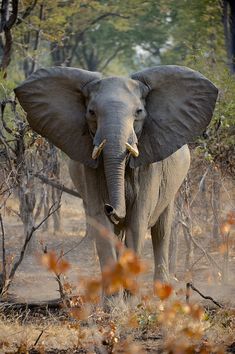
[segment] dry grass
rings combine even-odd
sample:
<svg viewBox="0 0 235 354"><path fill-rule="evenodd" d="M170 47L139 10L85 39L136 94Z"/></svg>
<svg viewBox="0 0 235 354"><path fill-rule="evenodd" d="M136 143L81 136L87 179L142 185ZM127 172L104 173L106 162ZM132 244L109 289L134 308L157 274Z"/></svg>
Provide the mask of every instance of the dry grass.
<svg viewBox="0 0 235 354"><path fill-rule="evenodd" d="M52 314L47 313L41 314L26 312L20 314L16 312L8 316L2 315L0 319L0 353L24 353L33 348L44 352L64 350L68 353L85 351L89 353L99 352L104 353L163 353L182 354L198 352L204 354L224 352L225 348L235 342L235 319L234 302L229 304L228 299L234 300L234 276L235 264L234 229L230 231L230 252L229 256L230 284L224 285L221 281L221 275L213 271L212 267L198 249L194 249L195 264L189 272L185 272L184 261L187 250L182 239L180 240L178 269L174 283L174 291L172 295L160 301L158 295L153 296L151 283L153 270L151 240L147 234L143 256L150 265L148 272L142 275L140 284L136 295L127 301L123 301L122 297L114 297L109 303L109 313L103 312L99 305L83 299L82 307L75 308L74 312L69 308L62 310L67 313L62 315L60 310ZM74 244L81 241L85 234L84 214L81 208L81 203L75 199L64 197L62 213L62 220L63 230L54 235L51 229L52 222L48 231L38 233L38 240L47 245L49 251L54 249L58 255L61 250L66 251L73 248ZM14 293L29 298L55 297L57 286L52 274L48 273L32 255L25 259L15 280ZM89 283L91 276L99 281L99 267L97 258L94 254L94 245L86 240L83 245L71 252L66 256L71 266L68 276L63 282L75 287L74 293L79 287L79 294L86 294L85 283L81 284L81 279L85 276ZM210 226L210 220L207 224L194 224L192 232L196 240L221 264L223 256L217 246L211 243ZM15 214L6 212L4 219L6 223L6 234L8 238L8 253L16 254L22 228L19 220ZM185 283L192 279L203 293L211 296L226 305L223 309L211 309L211 302L206 302L196 294L192 294L189 308L185 301ZM8 207L17 210L17 203L11 197L8 202ZM111 282L116 279L115 273L107 273ZM122 283L125 279L121 277L118 281ZM40 246L37 253L41 252Z"/></svg>
<svg viewBox="0 0 235 354"><path fill-rule="evenodd" d="M29 349L34 347L34 345L40 334L43 330L43 333L38 343L37 347L42 347L46 350L57 350L55 349L64 350L73 349L80 346L79 339L79 335L86 337L87 330L85 329L80 333L77 328L73 328L69 323L65 323L59 322L55 320L54 324L52 319L48 322L42 319L40 324L36 325L32 323L22 323L18 320L0 320L0 352L5 349L5 352L17 352L18 348L25 346L25 349ZM84 343L85 346L85 340Z"/></svg>
<svg viewBox="0 0 235 354"><path fill-rule="evenodd" d="M84 350L88 353L125 353L133 354L151 352L183 354L192 353L224 353L226 348L235 342L235 311L231 309L209 309L205 310L198 304L192 304L188 305L184 302L179 301L179 297L175 293L170 297L160 301L158 297L137 295L127 301L123 301L120 297L113 298L109 303L111 309L107 314L97 305L92 305L89 315L83 320L68 315L69 309L61 310L55 313L31 313L26 311L19 314L15 313L16 319L12 316L2 316L0 320L0 353L27 353L27 350L37 349L40 353L63 350L67 353Z"/></svg>

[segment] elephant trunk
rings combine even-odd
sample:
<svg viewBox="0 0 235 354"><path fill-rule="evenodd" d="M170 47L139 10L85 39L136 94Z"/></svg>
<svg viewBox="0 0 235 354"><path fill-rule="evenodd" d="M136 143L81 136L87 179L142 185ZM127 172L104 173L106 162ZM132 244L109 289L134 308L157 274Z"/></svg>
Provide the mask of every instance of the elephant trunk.
<svg viewBox="0 0 235 354"><path fill-rule="evenodd" d="M115 159L104 154L104 166L108 192L109 198L109 204L105 204L105 211L110 219L114 224L118 224L121 220L125 218L126 213L125 196L125 157L121 159Z"/></svg>
<svg viewBox="0 0 235 354"><path fill-rule="evenodd" d="M129 132L126 123L120 123L121 119L117 119L118 124L115 125L111 120L105 126L102 131L102 138L107 140L102 152L103 156L104 169L109 200L107 205L106 203L104 207L106 214L113 223L117 224L124 219L126 214L125 191L125 166L127 151L125 143L128 139Z"/></svg>

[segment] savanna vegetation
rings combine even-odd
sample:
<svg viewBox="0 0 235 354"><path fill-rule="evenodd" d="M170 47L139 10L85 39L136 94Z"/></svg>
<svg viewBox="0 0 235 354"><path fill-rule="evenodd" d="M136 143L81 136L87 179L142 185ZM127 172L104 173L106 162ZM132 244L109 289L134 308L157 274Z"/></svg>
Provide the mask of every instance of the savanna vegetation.
<svg viewBox="0 0 235 354"><path fill-rule="evenodd" d="M235 6L233 0L128 0L124 1L88 0L1 0L0 33L0 231L1 242L0 287L0 353L7 353L209 353L235 353L235 276L234 210L235 142ZM53 66L71 66L93 71L101 71L107 75L126 75L149 66L164 64L184 65L201 72L219 88L219 95L212 122L206 132L191 146L192 162L189 174L177 196L170 248L171 284L156 282L152 288L152 270L150 242L147 234L143 257L140 258L99 225L95 225L100 236L111 239L120 254L118 262L110 266L101 279L92 240L87 240L82 204L68 177L66 157L51 144L30 129L25 118L25 114L15 99L13 88L39 68ZM125 301L119 296L111 298L108 311L100 306L101 287L109 296L124 288L134 295Z"/></svg>

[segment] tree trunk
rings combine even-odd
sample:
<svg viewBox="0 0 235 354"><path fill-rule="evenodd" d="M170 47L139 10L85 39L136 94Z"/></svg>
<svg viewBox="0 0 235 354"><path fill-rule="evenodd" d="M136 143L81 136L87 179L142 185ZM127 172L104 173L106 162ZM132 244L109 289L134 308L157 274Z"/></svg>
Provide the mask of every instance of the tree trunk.
<svg viewBox="0 0 235 354"><path fill-rule="evenodd" d="M222 4L223 12L222 18L224 29L225 42L226 48L229 64L230 69L232 73L235 73L235 4L234 0L223 0Z"/></svg>
<svg viewBox="0 0 235 354"><path fill-rule="evenodd" d="M26 176L29 177L25 180L22 180L21 183L18 188L18 193L20 205L20 213L21 219L23 223L24 229L24 237L27 237L30 233L34 225L34 218L33 213L36 202L36 198L33 185L34 183L34 177L30 176ZM35 234L34 236L29 244L28 249L28 254L32 254L36 249L36 243Z"/></svg>
<svg viewBox="0 0 235 354"><path fill-rule="evenodd" d="M1 9L1 16L0 33L4 33L4 41L2 45L2 60L0 65L1 69L4 73L4 77L6 77L6 70L9 65L11 60L12 50L13 41L12 37L11 30L17 19L18 9L18 0L12 0L12 2L11 7L12 11L10 15L10 1L8 0L2 0Z"/></svg>
<svg viewBox="0 0 235 354"><path fill-rule="evenodd" d="M212 173L212 183L211 200L213 215L213 238L217 244L219 244L220 232L220 215L221 195L221 175L219 170L218 169L214 169Z"/></svg>
<svg viewBox="0 0 235 354"><path fill-rule="evenodd" d="M188 270L189 270L194 260L194 246L190 236L187 228L183 226L183 233L187 249L185 261L185 269ZM192 226L191 225L191 223L189 219L190 218L186 218L185 222L188 227Z"/></svg>

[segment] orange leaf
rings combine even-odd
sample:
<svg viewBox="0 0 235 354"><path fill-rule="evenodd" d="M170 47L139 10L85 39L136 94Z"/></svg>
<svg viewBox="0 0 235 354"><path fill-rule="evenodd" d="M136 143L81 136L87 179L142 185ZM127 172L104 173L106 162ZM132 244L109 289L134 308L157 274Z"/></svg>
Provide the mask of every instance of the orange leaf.
<svg viewBox="0 0 235 354"><path fill-rule="evenodd" d="M221 233L224 234L228 234L230 232L231 228L231 224L229 223L227 222L229 221L225 221L220 227Z"/></svg>
<svg viewBox="0 0 235 354"><path fill-rule="evenodd" d="M230 211L227 215L227 222L231 225L235 225L235 211Z"/></svg>
<svg viewBox="0 0 235 354"><path fill-rule="evenodd" d="M132 250L128 249L121 254L121 255L119 259L119 263L125 268L125 270L134 275L137 275L143 272L145 269L146 268L143 263L136 254Z"/></svg>
<svg viewBox="0 0 235 354"><path fill-rule="evenodd" d="M47 253L42 255L41 260L42 264L50 271L56 272L56 270L57 258L55 252L52 251L52 252Z"/></svg>
<svg viewBox="0 0 235 354"><path fill-rule="evenodd" d="M88 281L85 286L86 287L85 294L85 299L86 301L95 303L98 301L99 295L100 290L102 285L101 280L97 279L98 280L94 279L95 280Z"/></svg>
<svg viewBox="0 0 235 354"><path fill-rule="evenodd" d="M89 314L89 313L88 309L84 307L85 308L72 308L70 309L70 313L71 317L72 317L78 320L86 320L88 318Z"/></svg>
<svg viewBox="0 0 235 354"><path fill-rule="evenodd" d="M63 259L62 259L58 261L57 264L57 273L59 273L59 274L67 272L70 267L70 266L69 262Z"/></svg>
<svg viewBox="0 0 235 354"><path fill-rule="evenodd" d="M227 251L227 245L224 243L219 246L219 251L221 254L225 254Z"/></svg>
<svg viewBox="0 0 235 354"><path fill-rule="evenodd" d="M166 299L172 294L173 290L172 286L170 284L159 282L161 281L156 281L154 284L154 294L158 296L161 300L165 300Z"/></svg>
<svg viewBox="0 0 235 354"><path fill-rule="evenodd" d="M203 332L202 328L198 327L199 328L191 328L187 327L182 330L182 332L183 334L192 339L201 339L203 334Z"/></svg>
<svg viewBox="0 0 235 354"><path fill-rule="evenodd" d="M65 273L70 267L70 265L67 260L62 259L58 260L58 259L55 252L53 251L52 251L45 254L41 257L41 261L42 263L48 270L53 272L57 274Z"/></svg>
<svg viewBox="0 0 235 354"><path fill-rule="evenodd" d="M191 313L190 313L193 318L197 320L201 320L203 318L204 314L204 310L197 304L194 304L190 306Z"/></svg>

